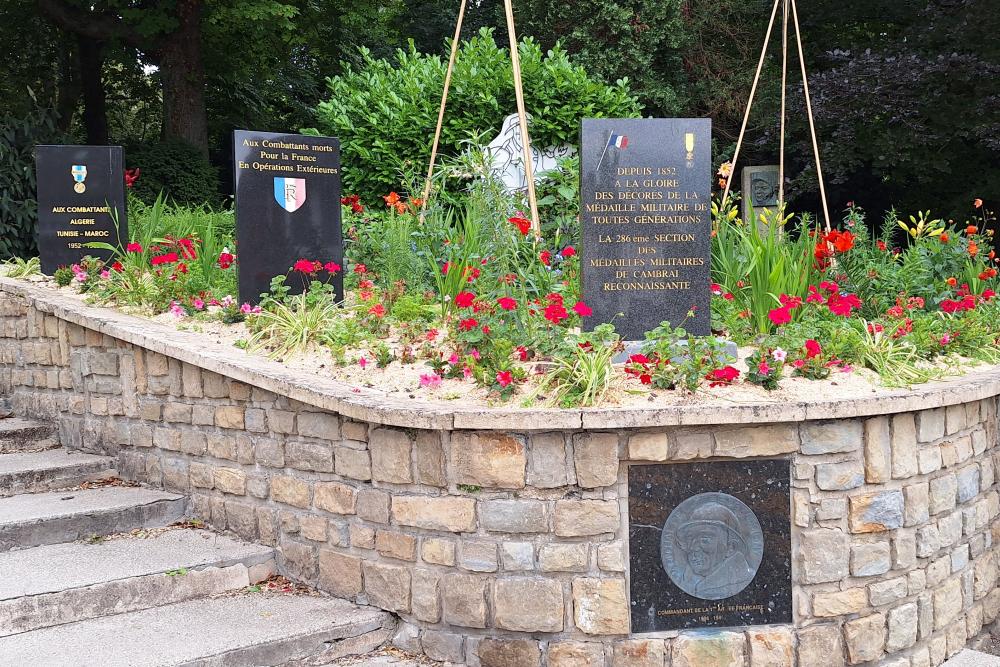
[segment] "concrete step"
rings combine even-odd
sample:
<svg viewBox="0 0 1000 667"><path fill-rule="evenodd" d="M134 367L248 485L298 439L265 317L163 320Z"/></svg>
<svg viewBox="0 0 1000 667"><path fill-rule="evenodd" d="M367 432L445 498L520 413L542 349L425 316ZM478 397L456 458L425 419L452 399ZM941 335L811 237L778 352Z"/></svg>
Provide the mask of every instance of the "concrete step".
<svg viewBox="0 0 1000 667"><path fill-rule="evenodd" d="M57 429L54 424L39 422L18 418L11 417L0 419L0 454L37 451L59 447Z"/></svg>
<svg viewBox="0 0 1000 667"><path fill-rule="evenodd" d="M107 487L94 489L25 494L0 499L0 551L73 541L79 539L128 531L134 528L164 526L183 517L186 501L183 496L139 487Z"/></svg>
<svg viewBox="0 0 1000 667"><path fill-rule="evenodd" d="M168 529L147 537L125 536L92 543L71 542L0 553L0 637L56 625L149 608L241 589L264 580L275 572L274 552L271 548L242 542L204 530L188 529Z"/></svg>
<svg viewBox="0 0 1000 667"><path fill-rule="evenodd" d="M965 649L960 652L942 664L941 667L1000 667L1000 657L969 649Z"/></svg>
<svg viewBox="0 0 1000 667"><path fill-rule="evenodd" d="M0 498L23 493L31 493L75 486L85 481L115 475L113 458L59 449L52 449L43 451L8 454L0 457Z"/></svg>
<svg viewBox="0 0 1000 667"><path fill-rule="evenodd" d="M0 638L0 660L6 665L30 665L34 667L124 667L128 666L161 667L173 666L204 667L324 664L343 655L345 645L355 653L366 653L385 640L395 623L390 614L335 598L297 595L277 596L261 593L247 593L183 602L145 610L77 622Z"/></svg>

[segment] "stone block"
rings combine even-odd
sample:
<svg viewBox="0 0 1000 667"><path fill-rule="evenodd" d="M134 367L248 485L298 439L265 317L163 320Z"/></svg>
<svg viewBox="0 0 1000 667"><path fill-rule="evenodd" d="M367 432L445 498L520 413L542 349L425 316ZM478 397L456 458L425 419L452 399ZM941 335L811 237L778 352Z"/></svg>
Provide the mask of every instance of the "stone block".
<svg viewBox="0 0 1000 667"><path fill-rule="evenodd" d="M818 592L813 595L813 615L817 617L831 617L859 613L868 605L868 596L864 588L851 588L843 591Z"/></svg>
<svg viewBox="0 0 1000 667"><path fill-rule="evenodd" d="M367 526L355 524L351 523L348 528L349 536L349 544L351 546L363 549L374 549L375 545L375 530Z"/></svg>
<svg viewBox="0 0 1000 667"><path fill-rule="evenodd" d="M215 425L221 428L244 430L245 426L244 415L244 408L236 406L221 406L216 408L215 413Z"/></svg>
<svg viewBox="0 0 1000 667"><path fill-rule="evenodd" d="M533 577L507 577L496 580L494 587L495 600L494 613L494 621L497 627L507 630L522 632L561 632L564 628L564 603L562 585L558 580Z"/></svg>
<svg viewBox="0 0 1000 667"><path fill-rule="evenodd" d="M798 664L802 667L813 665L827 667L844 667L845 661L842 638L839 626L834 624L817 624L797 630L798 648Z"/></svg>
<svg viewBox="0 0 1000 667"><path fill-rule="evenodd" d="M497 546L495 542L478 540L463 540L460 544L460 551L459 566L463 569L475 572L495 572L498 568Z"/></svg>
<svg viewBox="0 0 1000 667"><path fill-rule="evenodd" d="M745 639L743 633L727 631L706 631L697 633L679 635L671 643L671 667L745 667Z"/></svg>
<svg viewBox="0 0 1000 667"><path fill-rule="evenodd" d="M331 443L318 443L293 441L285 443L285 460L286 466L299 470L322 472L334 472L334 462L333 449Z"/></svg>
<svg viewBox="0 0 1000 667"><path fill-rule="evenodd" d="M541 667L541 653L537 641L526 639L504 639L488 637L481 640L478 645L477 653L479 661L481 667Z"/></svg>
<svg viewBox="0 0 1000 667"><path fill-rule="evenodd" d="M666 461L668 457L668 438L666 433L643 432L632 434L628 440L628 459L638 461Z"/></svg>
<svg viewBox="0 0 1000 667"><path fill-rule="evenodd" d="M487 610L487 590L489 586L489 580L485 577L477 575L449 574L444 576L442 588L443 608L443 619L445 623L461 627L486 628Z"/></svg>
<svg viewBox="0 0 1000 667"><path fill-rule="evenodd" d="M314 505L318 509L341 515L348 515L355 514L357 503L357 489L348 485L335 482L317 482L314 487Z"/></svg>
<svg viewBox="0 0 1000 667"><path fill-rule="evenodd" d="M589 432L575 435L573 439L573 447L575 468L578 485L584 488L595 488L613 485L617 482L618 470L618 435L614 433L597 433Z"/></svg>
<svg viewBox="0 0 1000 667"><path fill-rule="evenodd" d="M823 422L806 422L801 425L801 453L809 455L813 455L854 452L860 449L863 441L863 427L861 422L856 420L838 420Z"/></svg>
<svg viewBox="0 0 1000 667"><path fill-rule="evenodd" d="M709 432L686 431L672 432L673 448L671 458L677 460L687 460L712 457L714 447L714 440Z"/></svg>
<svg viewBox="0 0 1000 667"><path fill-rule="evenodd" d="M588 568L589 545L585 543L551 543L540 546L538 553L538 559L539 569L544 572L585 572Z"/></svg>
<svg viewBox="0 0 1000 667"><path fill-rule="evenodd" d="M613 667L663 667L665 659L664 641L660 639L632 639L616 643L613 648Z"/></svg>
<svg viewBox="0 0 1000 667"><path fill-rule="evenodd" d="M530 460L527 475L527 483L531 486L538 488L556 488L572 483L566 459L566 445L564 435L558 432L549 433L535 434L531 435Z"/></svg>
<svg viewBox="0 0 1000 667"><path fill-rule="evenodd" d="M746 633L749 641L750 657L749 663L750 667L794 667L794 654L792 632L787 629L775 628L770 630L750 631Z"/></svg>
<svg viewBox="0 0 1000 667"><path fill-rule="evenodd" d="M624 579L575 578L572 584L574 615L574 620L577 628L586 634L594 635L627 634L629 630L629 618L628 600Z"/></svg>
<svg viewBox="0 0 1000 667"><path fill-rule="evenodd" d="M502 568L506 571L510 571L521 572L534 570L535 565L534 560L534 546L529 542L516 542L504 541L500 543L500 552Z"/></svg>
<svg viewBox="0 0 1000 667"><path fill-rule="evenodd" d="M978 495L980 487L980 471L978 466L974 464L960 469L957 473L957 499L959 503L964 503L973 499Z"/></svg>
<svg viewBox="0 0 1000 667"><path fill-rule="evenodd" d="M556 535L562 537L577 537L613 533L617 533L621 526L618 501L586 500L560 500L555 503L554 527Z"/></svg>
<svg viewBox="0 0 1000 667"><path fill-rule="evenodd" d="M270 409L266 411L266 418L269 429L273 432L279 434L292 434L296 433L295 424L295 413L290 411L274 409Z"/></svg>
<svg viewBox="0 0 1000 667"><path fill-rule="evenodd" d="M387 530L377 530L375 537L375 547L379 554L387 557L405 561L416 561L417 541L416 537L395 531Z"/></svg>
<svg viewBox="0 0 1000 667"><path fill-rule="evenodd" d="M456 561L456 543L452 540L436 538L423 538L421 542L421 557L424 562L434 564L448 566L453 566Z"/></svg>
<svg viewBox="0 0 1000 667"><path fill-rule="evenodd" d="M395 612L410 613L410 571L407 567L364 561L363 566L364 587L370 604L385 610Z"/></svg>
<svg viewBox="0 0 1000 667"><path fill-rule="evenodd" d="M892 458L892 478L897 479L903 479L911 477L918 473L917 445L916 427L913 413L902 413L892 416L891 440Z"/></svg>
<svg viewBox="0 0 1000 667"><path fill-rule="evenodd" d="M849 664L856 664L879 659L883 655L885 644L885 617L881 612L849 621L844 624L844 632Z"/></svg>
<svg viewBox="0 0 1000 667"><path fill-rule="evenodd" d="M312 583L317 571L317 561L316 550L311 546L286 538L282 538L280 545L281 562L285 571L293 578L303 582Z"/></svg>
<svg viewBox="0 0 1000 667"><path fill-rule="evenodd" d="M388 524L390 515L390 498L389 494L383 491L375 489L364 488L358 491L356 506L356 512L359 517L364 520L382 524Z"/></svg>
<svg viewBox="0 0 1000 667"><path fill-rule="evenodd" d="M458 634L434 630L425 630L421 637L421 648L430 659L460 664L465 662L464 643L464 637Z"/></svg>
<svg viewBox="0 0 1000 667"><path fill-rule="evenodd" d="M450 481L456 484L477 486L486 488L519 489L524 487L527 461L525 442L522 436L494 433L460 432L456 431L451 434L451 456L449 473Z"/></svg>
<svg viewBox="0 0 1000 667"><path fill-rule="evenodd" d="M942 408L919 411L916 416L917 436L920 443L927 443L937 441L944 437L945 433L945 409Z"/></svg>
<svg viewBox="0 0 1000 667"><path fill-rule="evenodd" d="M939 514L951 510L956 506L957 494L957 476L953 473L949 473L931 480L930 481L929 504L930 513L933 515Z"/></svg>
<svg viewBox="0 0 1000 667"><path fill-rule="evenodd" d="M850 538L840 530L828 529L815 529L801 531L800 562L800 575L802 583L809 584L843 580L848 574L850 558Z"/></svg>
<svg viewBox="0 0 1000 667"><path fill-rule="evenodd" d="M501 500L485 500L479 503L480 519L483 527L488 531L506 533L538 533L547 531L547 519L545 513L545 506L542 502L533 500Z"/></svg>
<svg viewBox="0 0 1000 667"><path fill-rule="evenodd" d="M310 514L299 516L299 531L301 536L308 540L318 542L327 542L327 536L328 521L323 517ZM338 541L334 539L335 544Z"/></svg>
<svg viewBox="0 0 1000 667"><path fill-rule="evenodd" d="M888 481L892 478L891 469L891 435L889 418L883 416L864 421L864 440L865 478L868 483L883 483Z"/></svg>
<svg viewBox="0 0 1000 667"><path fill-rule="evenodd" d="M816 484L821 490L848 490L862 486L865 482L865 471L861 460L850 460L842 462L817 464L815 468Z"/></svg>
<svg viewBox="0 0 1000 667"><path fill-rule="evenodd" d="M335 470L338 475L361 481L367 481L372 479L370 456L368 450L357 450L339 447L335 449Z"/></svg>
<svg viewBox="0 0 1000 667"><path fill-rule="evenodd" d="M216 468L213 475L215 487L225 493L243 496L246 492L246 485L247 477L245 472L239 469L233 468Z"/></svg>
<svg viewBox="0 0 1000 667"><path fill-rule="evenodd" d="M597 550L597 558L598 566L602 571L618 572L625 572L626 566L623 546L622 542L616 540L611 542L598 545Z"/></svg>
<svg viewBox="0 0 1000 667"><path fill-rule="evenodd" d="M311 488L309 483L294 477L286 476L274 476L271 481L271 497L274 501L302 508L309 508L311 500Z"/></svg>
<svg viewBox="0 0 1000 667"><path fill-rule="evenodd" d="M888 579L879 580L869 585L868 589L869 593L869 601L871 605L876 607L894 603L905 598L908 594L908 578L904 576Z"/></svg>
<svg viewBox="0 0 1000 667"><path fill-rule="evenodd" d="M963 593L960 579L956 577L950 579L937 589L933 591L934 629L939 630L945 627L961 614L963 607Z"/></svg>
<svg viewBox="0 0 1000 667"><path fill-rule="evenodd" d="M723 429L715 432L715 455L739 458L755 456L770 456L794 452L799 449L799 435L796 426L792 424L774 424L770 425L745 427L736 429Z"/></svg>
<svg viewBox="0 0 1000 667"><path fill-rule="evenodd" d="M888 572L891 568L891 560L890 545L888 541L863 544L858 544L852 547L851 558L851 575L858 577L874 576Z"/></svg>
<svg viewBox="0 0 1000 667"><path fill-rule="evenodd" d="M213 470L211 466L204 464L196 463L192 462L189 467L190 483L193 488L201 488L210 489L214 487L213 476Z"/></svg>
<svg viewBox="0 0 1000 667"><path fill-rule="evenodd" d="M376 428L370 434L369 448L371 457L372 478L377 481L401 484L411 483L413 479L411 468L411 453L412 445L409 435L401 430L385 428ZM300 431L301 429L301 414L300 416Z"/></svg>
<svg viewBox="0 0 1000 667"><path fill-rule="evenodd" d="M909 647L916 643L918 627L918 608L916 603L910 602L890 610L887 615L888 625L886 651L892 653Z"/></svg>
<svg viewBox="0 0 1000 667"><path fill-rule="evenodd" d="M447 483L444 453L441 440L441 433L432 431L419 431L416 437L413 450L415 473L415 482L437 487L446 487Z"/></svg>
<svg viewBox="0 0 1000 667"><path fill-rule="evenodd" d="M925 475L935 472L942 467L941 447L937 445L926 445L919 448L918 453L918 468L920 474Z"/></svg>
<svg viewBox="0 0 1000 667"><path fill-rule="evenodd" d="M317 438L327 440L340 440L340 423L338 418L335 414L316 412L300 412L297 417L297 431L300 436Z"/></svg>
<svg viewBox="0 0 1000 667"><path fill-rule="evenodd" d="M903 493L898 490L893 490L852 496L848 499L850 504L849 524L852 533L867 533L887 531L902 527L903 523Z"/></svg>
<svg viewBox="0 0 1000 667"><path fill-rule="evenodd" d="M335 596L354 600L363 590L362 563L360 558L327 549L319 549L319 587Z"/></svg>
<svg viewBox="0 0 1000 667"><path fill-rule="evenodd" d="M470 498L450 496L441 497L421 496L394 496L391 501L392 515L395 522L401 525L458 533L475 531L477 525L475 508L476 502Z"/></svg>
<svg viewBox="0 0 1000 667"><path fill-rule="evenodd" d="M414 571L412 582L411 601L412 611L418 620L430 623L437 623L441 616L440 589L440 577L430 569L419 569Z"/></svg>
<svg viewBox="0 0 1000 667"><path fill-rule="evenodd" d="M909 527L920 525L929 521L930 514L929 509L929 486L927 482L924 482L904 487L904 525Z"/></svg>
<svg viewBox="0 0 1000 667"><path fill-rule="evenodd" d="M548 667L605 667L605 657L603 644L593 642L559 641L549 642L548 650L546 656Z"/></svg>

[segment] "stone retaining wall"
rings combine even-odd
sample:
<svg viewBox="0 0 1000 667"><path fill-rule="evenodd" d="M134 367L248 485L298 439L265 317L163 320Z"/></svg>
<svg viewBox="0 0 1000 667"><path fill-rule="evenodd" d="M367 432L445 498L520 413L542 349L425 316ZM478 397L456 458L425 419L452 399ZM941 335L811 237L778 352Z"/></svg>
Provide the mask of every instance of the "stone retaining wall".
<svg viewBox="0 0 1000 667"><path fill-rule="evenodd" d="M336 595L389 610L406 620L401 640L437 659L487 666L617 666L729 667L873 665L917 667L940 664L995 621L1000 610L994 535L1000 530L1000 500L996 480L998 388L984 377L884 403L829 407L842 418L802 421L791 407L784 421L778 405L746 409L746 423L647 426L640 428L566 428L525 411L521 428L403 428L408 420L372 411L368 420L332 411L246 381L246 369L190 361L205 340L186 333L188 344L167 355L159 343L138 344L124 327L118 335L106 312L58 302L52 292L0 283L0 390L23 416L57 419L65 446L118 456L121 475L191 496L191 512L216 527L279 548L285 573ZM793 625L629 636L626 478L629 464L774 457L792 460ZM411 405L415 427L434 420Z"/></svg>

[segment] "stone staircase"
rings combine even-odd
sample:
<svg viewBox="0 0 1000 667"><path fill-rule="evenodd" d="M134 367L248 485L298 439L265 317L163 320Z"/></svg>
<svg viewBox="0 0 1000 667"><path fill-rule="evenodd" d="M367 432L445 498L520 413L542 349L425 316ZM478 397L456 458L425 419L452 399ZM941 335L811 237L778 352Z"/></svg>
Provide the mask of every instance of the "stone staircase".
<svg viewBox="0 0 1000 667"><path fill-rule="evenodd" d="M0 664L39 667L99 665L190 666L322 665L375 649L391 638L396 621L388 613L290 587L294 593L276 593L258 584L275 574L275 553L272 548L241 542L183 521L186 497L115 481L114 459L60 449L54 427L21 419L0 419Z"/></svg>

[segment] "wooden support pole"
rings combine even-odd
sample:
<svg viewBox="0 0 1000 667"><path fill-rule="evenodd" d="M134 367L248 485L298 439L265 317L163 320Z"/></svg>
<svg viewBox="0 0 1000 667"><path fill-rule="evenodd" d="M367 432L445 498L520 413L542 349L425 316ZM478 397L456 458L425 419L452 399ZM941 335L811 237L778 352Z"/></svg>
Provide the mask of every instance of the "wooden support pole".
<svg viewBox="0 0 1000 667"><path fill-rule="evenodd" d="M788 52L788 34L789 0L783 0L782 58L781 91L780 114L780 136L779 159L779 187L778 200L779 210L783 211L784 197L785 163L786 101Z"/></svg>
<svg viewBox="0 0 1000 667"><path fill-rule="evenodd" d="M522 151L531 219L531 227L536 239L540 238L541 234L535 187L532 155L524 99L517 38L514 23L512 0L504 0L513 74L513 80L522 141Z"/></svg>

